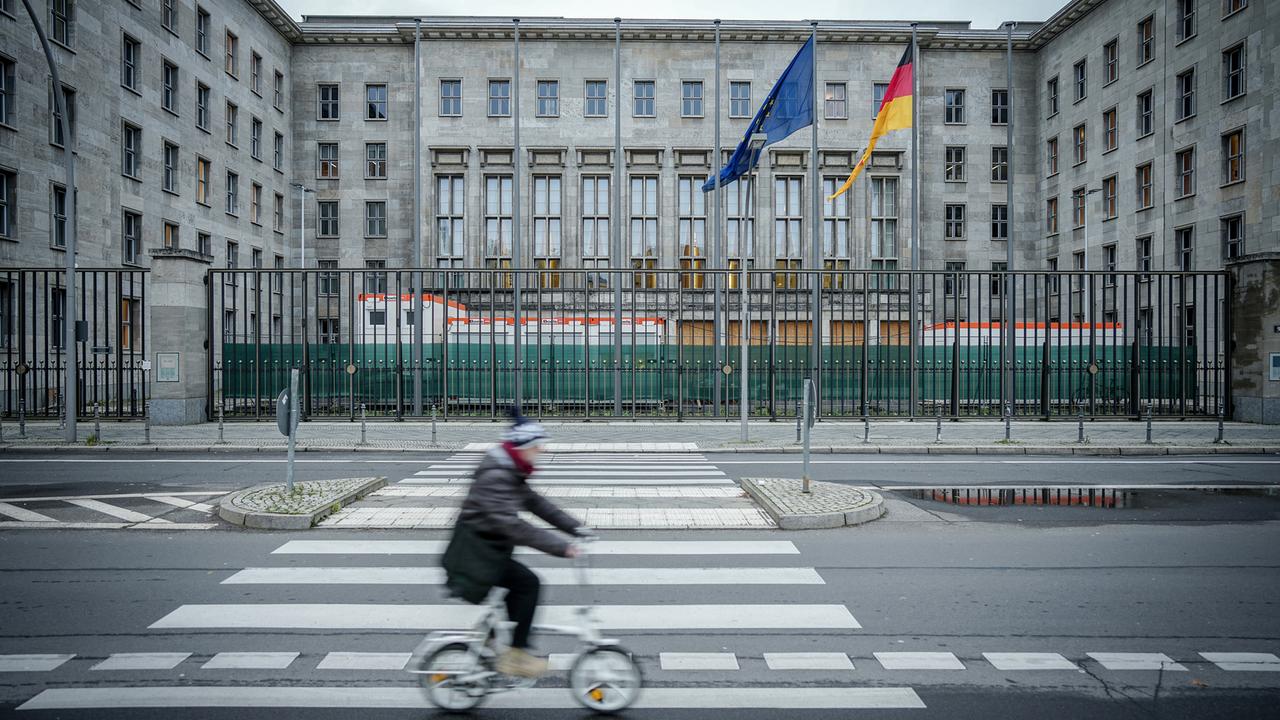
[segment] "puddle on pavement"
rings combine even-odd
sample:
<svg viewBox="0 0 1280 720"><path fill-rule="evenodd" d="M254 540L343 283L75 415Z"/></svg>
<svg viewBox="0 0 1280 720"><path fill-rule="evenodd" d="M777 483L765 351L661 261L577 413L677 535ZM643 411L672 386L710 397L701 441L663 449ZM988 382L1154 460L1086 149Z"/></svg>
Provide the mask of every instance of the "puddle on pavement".
<svg viewBox="0 0 1280 720"><path fill-rule="evenodd" d="M1280 487L1174 489L1162 488L1034 487L1025 488L985 487L925 488L901 491L901 495L921 500L929 500L945 504L976 507L989 506L1026 506L1079 507L1113 509L1138 509L1151 506L1151 502L1176 498L1180 504L1194 504L1198 501L1208 501L1228 497L1245 498L1249 497L1272 498L1280 497Z"/></svg>

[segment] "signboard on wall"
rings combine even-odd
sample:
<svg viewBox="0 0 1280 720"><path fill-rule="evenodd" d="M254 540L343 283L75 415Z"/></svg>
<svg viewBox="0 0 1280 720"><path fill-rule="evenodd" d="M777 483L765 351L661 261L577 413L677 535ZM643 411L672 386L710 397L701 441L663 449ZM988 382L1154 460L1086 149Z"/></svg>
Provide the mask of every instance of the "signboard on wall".
<svg viewBox="0 0 1280 720"><path fill-rule="evenodd" d="M157 382L179 382L179 353L175 352L169 353L157 353L155 380Z"/></svg>
<svg viewBox="0 0 1280 720"><path fill-rule="evenodd" d="M1280 353L1270 353L1269 358L1269 380L1274 381L1280 381Z"/></svg>

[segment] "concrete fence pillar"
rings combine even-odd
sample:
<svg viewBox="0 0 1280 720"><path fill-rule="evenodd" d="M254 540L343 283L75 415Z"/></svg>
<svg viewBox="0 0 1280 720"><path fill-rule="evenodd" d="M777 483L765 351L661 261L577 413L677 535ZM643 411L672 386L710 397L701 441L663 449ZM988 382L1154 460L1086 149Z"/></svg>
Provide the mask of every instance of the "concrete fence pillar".
<svg viewBox="0 0 1280 720"><path fill-rule="evenodd" d="M1267 252L1248 255L1227 261L1226 266L1232 277L1232 292L1225 300L1230 306L1231 325L1229 329L1231 361L1232 418L1237 421L1280 425L1280 252Z"/></svg>
<svg viewBox="0 0 1280 720"><path fill-rule="evenodd" d="M151 249L152 267L149 293L152 360L151 408L152 422L157 425L178 425L199 424L207 421L209 341L208 309L208 271L213 259L191 249Z"/></svg>

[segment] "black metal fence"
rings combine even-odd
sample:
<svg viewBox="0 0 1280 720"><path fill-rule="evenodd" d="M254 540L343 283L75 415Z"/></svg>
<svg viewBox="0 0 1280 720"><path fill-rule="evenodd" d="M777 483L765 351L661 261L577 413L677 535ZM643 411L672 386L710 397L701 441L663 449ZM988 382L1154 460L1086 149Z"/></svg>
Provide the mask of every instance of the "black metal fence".
<svg viewBox="0 0 1280 720"><path fill-rule="evenodd" d="M77 417L92 418L96 407L105 418L142 417L146 410L149 373L143 366L147 356L147 304L148 272L140 269L77 270L76 293L72 300L80 326L75 347L78 371ZM63 344L67 302L63 269L0 269L0 410L6 418L61 418L65 384Z"/></svg>
<svg viewBox="0 0 1280 720"><path fill-rule="evenodd" d="M422 302L413 303L413 269L210 270L211 415L255 419L269 418L292 367L303 370L303 412L309 417L413 417L418 393L422 415L485 418L497 416L518 397L527 413L547 418L737 418L745 381L750 415L763 418L795 417L804 377L816 377L824 418L943 416L1136 417L1148 412L1160 417L1212 416L1227 408L1229 358L1224 354L1228 289L1226 273L1116 272L1052 273L754 270L750 271L646 270L421 270ZM421 360L413 352L418 318L422 318ZM1003 322L1012 304L1014 323Z"/></svg>

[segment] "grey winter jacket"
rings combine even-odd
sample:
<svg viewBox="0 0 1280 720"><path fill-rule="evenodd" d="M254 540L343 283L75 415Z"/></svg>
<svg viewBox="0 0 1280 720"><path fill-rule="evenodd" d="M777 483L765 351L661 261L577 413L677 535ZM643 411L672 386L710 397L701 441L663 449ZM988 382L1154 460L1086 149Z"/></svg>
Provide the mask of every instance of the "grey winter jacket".
<svg viewBox="0 0 1280 720"><path fill-rule="evenodd" d="M518 515L523 511L528 511L566 533L572 533L583 525L526 484L528 476L519 469L514 461L502 446L497 446L486 453L474 474L470 489L461 507L459 521L467 523L483 534L512 546L529 546L556 556L564 556L571 544L567 539L550 531L528 523Z"/></svg>

